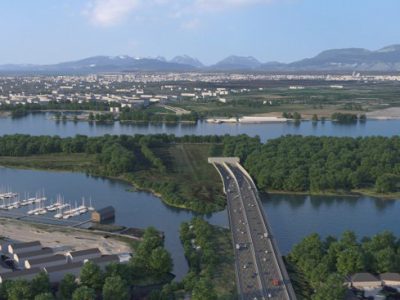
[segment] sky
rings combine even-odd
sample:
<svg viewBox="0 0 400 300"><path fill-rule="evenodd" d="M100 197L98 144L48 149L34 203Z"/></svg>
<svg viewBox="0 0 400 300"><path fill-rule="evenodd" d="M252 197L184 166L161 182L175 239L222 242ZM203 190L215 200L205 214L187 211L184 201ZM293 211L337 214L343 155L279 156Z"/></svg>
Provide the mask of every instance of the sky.
<svg viewBox="0 0 400 300"><path fill-rule="evenodd" d="M353 47L365 48L373 50L392 44L400 44L400 0L394 0L1 0L0 5L0 26L2 33L0 47L0 64L15 63L47 64L80 59L97 55L128 55L136 57L153 57L162 56L170 59L175 56L185 54L198 58L205 64L212 64L230 55L253 56L263 62L274 61L289 62L313 56L326 49Z"/></svg>

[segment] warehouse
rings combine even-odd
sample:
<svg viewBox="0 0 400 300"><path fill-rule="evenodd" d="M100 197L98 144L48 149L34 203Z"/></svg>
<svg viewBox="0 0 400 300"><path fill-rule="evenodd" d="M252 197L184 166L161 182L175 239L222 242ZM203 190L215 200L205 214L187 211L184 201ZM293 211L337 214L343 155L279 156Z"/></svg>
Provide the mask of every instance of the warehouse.
<svg viewBox="0 0 400 300"><path fill-rule="evenodd" d="M88 249L77 251L67 253L67 257L69 262L74 262L85 261L83 260L98 258L102 256L102 254L98 248L90 248L92 249Z"/></svg>
<svg viewBox="0 0 400 300"><path fill-rule="evenodd" d="M106 255L101 257L88 260L99 266L102 271L104 271L107 265L111 264L112 263L119 263L120 261L118 255Z"/></svg>
<svg viewBox="0 0 400 300"><path fill-rule="evenodd" d="M27 259L25 262L25 268L27 269L36 268L34 267L43 268L60 265L67 263L67 258L63 255L60 254L56 255L39 258L31 259Z"/></svg>
<svg viewBox="0 0 400 300"><path fill-rule="evenodd" d="M101 223L115 219L115 211L114 207L111 206L107 206L107 207L97 210L93 212L91 218L93 222Z"/></svg>
<svg viewBox="0 0 400 300"><path fill-rule="evenodd" d="M0 275L0 283L2 283L7 280L16 280L18 279L30 281L38 275L41 271L41 269L39 268L31 268L33 269L10 272L2 273Z"/></svg>
<svg viewBox="0 0 400 300"><path fill-rule="evenodd" d="M20 265L20 266L24 266L27 259L36 259L54 255L53 249L49 248L45 248L43 249L37 250L29 252L20 253L16 253L13 255L14 261Z"/></svg>
<svg viewBox="0 0 400 300"><path fill-rule="evenodd" d="M33 241L31 242L20 243L14 244L10 244L8 247L8 251L10 254L23 253L28 252L41 250L42 248L41 242L39 241Z"/></svg>
<svg viewBox="0 0 400 300"><path fill-rule="evenodd" d="M67 274L71 274L75 276L75 277L79 277L81 269L84 263L81 261L77 262L64 264L63 265L53 266L44 268L47 273L48 273L49 279L51 283L57 283L61 281L65 276Z"/></svg>

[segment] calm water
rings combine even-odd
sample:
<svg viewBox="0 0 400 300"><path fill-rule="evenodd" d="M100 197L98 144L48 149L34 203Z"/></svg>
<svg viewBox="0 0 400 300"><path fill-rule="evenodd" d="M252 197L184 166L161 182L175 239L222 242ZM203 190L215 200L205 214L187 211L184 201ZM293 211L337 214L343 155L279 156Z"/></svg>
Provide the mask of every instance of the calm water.
<svg viewBox="0 0 400 300"><path fill-rule="evenodd" d="M35 135L46 135L73 136L77 134L82 134L90 136L94 136L108 134L125 134L129 135L140 134L156 134L161 133L174 134L179 136L186 135L211 135L215 134L220 135L228 134L232 135L245 134L252 136L258 135L264 141L284 135L290 134L305 135L357 136L379 135L390 136L400 134L400 120L388 120L384 121L370 120L366 122L353 125L343 125L334 123L327 121L323 124L319 123L315 125L311 122L303 122L299 125L295 125L293 122L283 123L255 124L212 124L204 122L200 122L196 125L180 124L176 125L154 124L121 124L117 122L113 124L90 124L87 122L56 122L53 120L49 120L50 114L34 114L26 117L17 119L7 118L0 118L0 135L7 134L19 133Z"/></svg>
<svg viewBox="0 0 400 300"><path fill-rule="evenodd" d="M49 199L54 199L58 193L62 193L67 201L79 201L82 196L87 198L92 197L94 206L99 208L112 204L116 210L116 223L127 226L136 227L154 226L166 234L165 245L172 255L174 260L174 271L178 278L182 278L187 271L187 267L179 237L179 227L182 222L190 220L194 215L190 212L169 207L153 195L143 192L129 192L130 186L123 182L87 176L79 173L37 171L0 168L0 185L13 187L14 192L34 192L44 188ZM332 235L338 236L345 230L350 229L355 231L360 237L374 234L383 230L390 230L400 236L400 228L398 224L400 213L400 201L392 200L380 200L367 197L320 197L277 195L263 196L263 206L266 212L282 252L287 253L293 245L310 233L317 232L323 236ZM213 224L227 227L228 223L226 211L207 217L208 221Z"/></svg>
<svg viewBox="0 0 400 300"><path fill-rule="evenodd" d="M142 192L133 192L129 191L131 186L122 182L94 177L90 177L80 173L35 171L27 170L19 170L4 168L0 168L0 185L12 187L13 191L23 193L28 192L32 195L39 190L44 189L47 197L54 200L59 192L64 196L65 200L73 202L80 201L81 197L92 198L92 202L93 206L100 208L110 205L114 206L116 211L116 224L134 227L143 228L153 226L164 232L166 236L165 241L166 246L173 256L174 262L174 272L179 279L186 273L187 267L179 237L179 227L182 222L190 220L195 214L187 211L175 209L167 206L158 198L148 193ZM210 220L211 223L218 225L227 225L227 219L226 212L214 214ZM47 215L51 217L53 213Z"/></svg>
<svg viewBox="0 0 400 300"><path fill-rule="evenodd" d="M62 193L67 201L79 201L81 197L92 198L96 207L112 205L116 208L116 223L127 226L140 227L154 226L166 234L166 246L173 256L175 273L179 279L188 271L178 233L181 222L190 220L194 215L193 213L169 207L164 204L155 196L142 192L129 192L130 186L122 182L88 176L78 173L17 170L1 168L0 173L0 186L9 186L18 192L35 192L44 188L48 197L54 199L58 193ZM384 230L390 230L400 236L398 221L400 214L400 201L380 200L367 197L352 198L342 197L320 197L271 195L263 198L263 205L283 253L287 253L293 245L310 233L317 232L323 236L330 235L339 235L346 229L354 230L359 236L371 235ZM48 135L71 136L78 134L84 134L90 136L108 134L147 134L164 133L180 135L191 134L201 135L218 134L247 134L252 136L259 135L263 141L288 134L347 136L359 136L378 135L391 136L400 134L400 120L377 121L369 120L365 124L347 125L340 125L329 122L314 125L310 122L303 122L297 126L291 123L253 124L243 125L198 123L197 125L179 125L175 126L159 125L125 125L117 123L110 125L91 125L85 122L80 123L66 122L57 123L48 119L49 115L37 114L20 119L0 118L0 135L18 133L37 135ZM215 225L228 226L226 211L208 216L208 221Z"/></svg>

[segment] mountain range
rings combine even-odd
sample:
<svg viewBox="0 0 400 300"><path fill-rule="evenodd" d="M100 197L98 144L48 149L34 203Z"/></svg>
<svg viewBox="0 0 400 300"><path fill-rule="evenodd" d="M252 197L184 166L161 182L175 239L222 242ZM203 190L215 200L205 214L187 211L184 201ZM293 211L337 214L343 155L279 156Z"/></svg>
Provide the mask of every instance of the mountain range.
<svg viewBox="0 0 400 300"><path fill-rule="evenodd" d="M307 71L311 72L326 71L341 71L345 72L352 71L366 71L389 72L400 71L400 45L391 45L375 51L359 48L350 48L326 50L313 57L289 63L271 62L263 63L251 56L230 56L210 66L206 66L197 59L187 55L177 56L169 61L162 57L152 58L137 58L129 56L96 56L87 58L80 60L49 65L43 65L25 64L21 65L15 64L0 65L0 73L4 73L47 74L47 73L72 74L115 72L154 71L174 71L178 72L189 71L243 71L278 72L296 72Z"/></svg>

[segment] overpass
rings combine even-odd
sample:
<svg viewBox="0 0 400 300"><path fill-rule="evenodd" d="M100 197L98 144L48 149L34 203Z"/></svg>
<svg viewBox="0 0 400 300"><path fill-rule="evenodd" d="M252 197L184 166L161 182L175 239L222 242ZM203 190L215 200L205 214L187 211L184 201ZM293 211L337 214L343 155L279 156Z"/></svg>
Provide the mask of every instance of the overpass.
<svg viewBox="0 0 400 300"><path fill-rule="evenodd" d="M265 214L262 208L257 189L252 179L245 169L240 164L240 160L234 157L218 158L212 157L207 160L216 168L220 175L224 185L224 192L227 197L227 207L229 222L232 234L235 254L235 262L236 278L239 296L241 300L271 299L282 300L295 300L296 297L285 266Z"/></svg>

